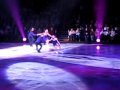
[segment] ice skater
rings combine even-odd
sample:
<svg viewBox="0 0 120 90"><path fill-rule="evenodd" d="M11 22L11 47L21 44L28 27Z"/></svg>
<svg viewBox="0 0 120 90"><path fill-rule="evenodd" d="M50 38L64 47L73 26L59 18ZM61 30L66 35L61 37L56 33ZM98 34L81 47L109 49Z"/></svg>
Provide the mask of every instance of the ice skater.
<svg viewBox="0 0 120 90"><path fill-rule="evenodd" d="M54 35L52 35L51 39L49 41L50 43L51 41L55 49L60 49L61 48L60 43L58 40L58 38Z"/></svg>
<svg viewBox="0 0 120 90"><path fill-rule="evenodd" d="M47 45L48 44L50 39L50 38L53 36L49 34L48 29L44 29L46 30L42 33L37 34L38 37L36 41L35 40L36 48L37 52L40 52L42 48L42 44ZM39 46L40 46L40 47L39 48Z"/></svg>
<svg viewBox="0 0 120 90"><path fill-rule="evenodd" d="M43 38L43 37L42 33L41 36L39 33L39 35L36 41L35 40L36 48L37 52L40 53L42 48L42 43L44 43L45 42Z"/></svg>
<svg viewBox="0 0 120 90"><path fill-rule="evenodd" d="M34 33L35 29L36 28L31 28L30 32L28 34L28 39L30 46L34 46L33 45L35 42L35 36L36 36L38 35Z"/></svg>
<svg viewBox="0 0 120 90"><path fill-rule="evenodd" d="M38 35L42 35L43 39L44 42L42 43L47 44L48 44L50 39L52 36L49 32L48 29L44 29L46 30L42 33L36 34Z"/></svg>

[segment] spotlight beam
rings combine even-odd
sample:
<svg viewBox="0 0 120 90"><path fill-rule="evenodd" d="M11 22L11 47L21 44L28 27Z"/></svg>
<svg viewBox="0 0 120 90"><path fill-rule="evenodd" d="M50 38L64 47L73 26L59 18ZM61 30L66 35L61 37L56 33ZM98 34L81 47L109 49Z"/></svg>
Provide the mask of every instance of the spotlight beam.
<svg viewBox="0 0 120 90"><path fill-rule="evenodd" d="M97 35L97 39L100 39L100 33L102 29L103 23L104 25L104 20L106 9L106 0L95 0L95 9L96 21L96 25Z"/></svg>
<svg viewBox="0 0 120 90"><path fill-rule="evenodd" d="M19 14L19 9L18 5L17 0L6 0L6 4L11 15L15 22L22 37L23 38L25 38L25 35L23 30L23 26L21 21L20 12Z"/></svg>

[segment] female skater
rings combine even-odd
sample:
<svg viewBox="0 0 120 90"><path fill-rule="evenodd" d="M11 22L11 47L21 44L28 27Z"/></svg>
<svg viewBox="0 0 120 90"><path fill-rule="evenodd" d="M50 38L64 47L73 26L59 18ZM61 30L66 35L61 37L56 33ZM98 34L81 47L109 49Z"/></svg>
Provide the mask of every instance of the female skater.
<svg viewBox="0 0 120 90"><path fill-rule="evenodd" d="M52 35L49 34L48 29L44 29L46 30L42 33L37 34L37 36L39 36L36 41L35 43L36 45L36 49L39 53L41 51L42 47L42 43L45 45L49 43L49 41L52 36ZM39 46L41 47L38 47Z"/></svg>
<svg viewBox="0 0 120 90"><path fill-rule="evenodd" d="M56 50L57 49L60 49L61 47L60 48L60 43L55 35L52 35L51 39L48 41L51 41Z"/></svg>
<svg viewBox="0 0 120 90"><path fill-rule="evenodd" d="M52 37L51 33L50 35L48 29L44 29L46 30L42 33L38 34L36 35L41 35L42 34L42 39L43 37L44 44L48 44L51 37Z"/></svg>

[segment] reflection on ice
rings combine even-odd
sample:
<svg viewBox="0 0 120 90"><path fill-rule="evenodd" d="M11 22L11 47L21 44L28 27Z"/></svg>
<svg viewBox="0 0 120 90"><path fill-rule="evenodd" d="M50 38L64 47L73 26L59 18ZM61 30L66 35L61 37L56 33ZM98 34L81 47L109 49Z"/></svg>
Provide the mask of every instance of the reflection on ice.
<svg viewBox="0 0 120 90"><path fill-rule="evenodd" d="M54 66L38 63L26 62L25 62L23 63L17 63L10 66L9 67L6 72L8 79L9 80L14 84L15 84L17 88L19 88L23 90L87 90L86 86L82 80L81 80L76 76L71 73L68 72L64 70Z"/></svg>

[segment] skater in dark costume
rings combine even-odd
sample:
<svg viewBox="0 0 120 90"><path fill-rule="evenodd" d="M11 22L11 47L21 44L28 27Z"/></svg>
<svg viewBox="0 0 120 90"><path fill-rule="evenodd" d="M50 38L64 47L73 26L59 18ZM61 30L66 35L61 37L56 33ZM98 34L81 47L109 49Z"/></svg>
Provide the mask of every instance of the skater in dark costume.
<svg viewBox="0 0 120 90"><path fill-rule="evenodd" d="M51 37L52 37L51 33L50 35L48 29L44 29L46 30L42 33L44 41L44 44L48 44ZM41 36L41 33L40 34ZM38 35L39 35L39 34L38 33Z"/></svg>
<svg viewBox="0 0 120 90"><path fill-rule="evenodd" d="M35 44L36 42L36 49L39 53L42 48L42 44L46 45L47 44L49 43L50 38L52 38L52 35L49 34L48 29L44 29L46 30L42 33L36 34L39 36L36 41ZM40 47L41 48L38 47L39 45Z"/></svg>
<svg viewBox="0 0 120 90"><path fill-rule="evenodd" d="M44 43L45 42L43 38L43 35L41 34L42 35L38 34L40 35L35 42L36 46L36 47L37 52L41 53L40 52L42 48L42 43ZM39 48L39 46L40 46L40 47Z"/></svg>
<svg viewBox="0 0 120 90"><path fill-rule="evenodd" d="M34 33L35 28L31 28L30 32L28 34L28 39L30 46L34 46L33 45L35 41L35 38L34 37L38 35Z"/></svg>

